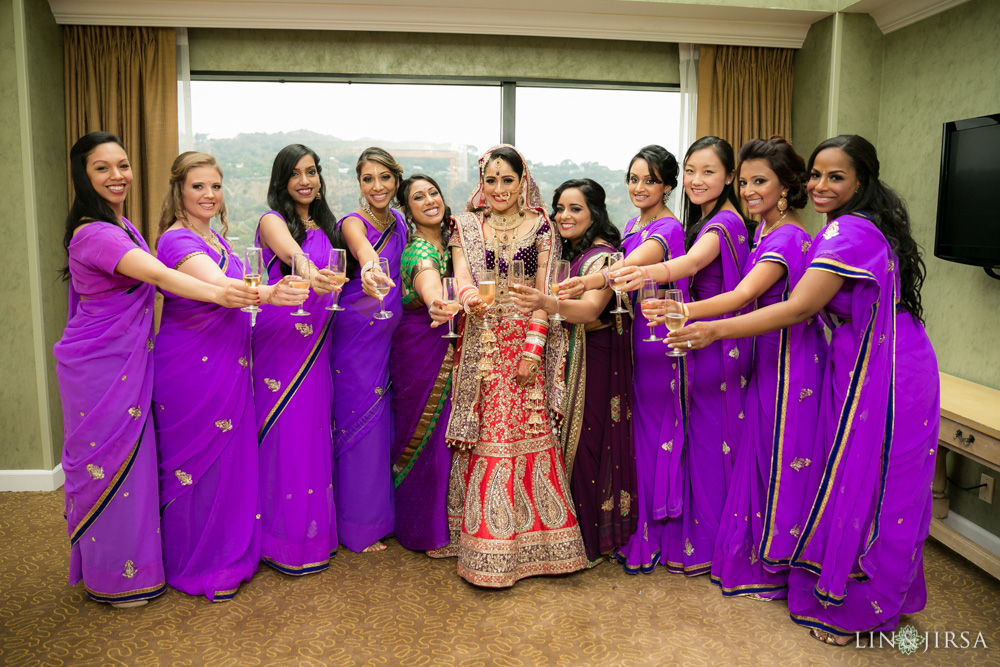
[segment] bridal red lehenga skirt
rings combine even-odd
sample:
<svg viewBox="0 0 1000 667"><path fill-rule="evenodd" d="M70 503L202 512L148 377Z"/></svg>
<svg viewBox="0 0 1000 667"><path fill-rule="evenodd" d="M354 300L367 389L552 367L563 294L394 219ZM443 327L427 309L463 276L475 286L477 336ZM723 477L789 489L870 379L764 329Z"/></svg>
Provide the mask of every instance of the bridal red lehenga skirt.
<svg viewBox="0 0 1000 667"><path fill-rule="evenodd" d="M539 371L535 387L520 387L514 379L527 327L525 319L498 319L494 321L495 349L483 354L493 360L493 375L480 383L479 396L472 406L479 423L479 439L471 449L458 449L453 459L448 498L449 525L452 539L449 546L430 555L458 557L458 574L476 586L506 588L526 577L569 573L586 567L584 547L564 471L562 457L557 449L544 399L544 370ZM482 326L482 320L469 317L467 330ZM480 357L471 357L461 362L479 365ZM457 387L458 391L476 391L476 387Z"/></svg>

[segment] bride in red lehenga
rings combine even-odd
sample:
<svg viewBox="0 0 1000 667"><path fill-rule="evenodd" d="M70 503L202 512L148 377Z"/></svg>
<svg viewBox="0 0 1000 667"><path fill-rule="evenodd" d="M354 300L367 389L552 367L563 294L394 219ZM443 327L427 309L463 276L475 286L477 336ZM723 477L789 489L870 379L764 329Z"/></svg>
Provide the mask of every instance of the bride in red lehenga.
<svg viewBox="0 0 1000 667"><path fill-rule="evenodd" d="M544 211L540 193L521 155L512 146L502 145L489 150L479 161L480 183L457 221L450 242L461 301L469 315L454 370L453 406L447 432L448 443L455 448L448 497L451 543L431 556L458 556L458 573L475 586L508 587L525 577L573 572L587 566L585 552L550 418L561 419L566 341L564 329L555 323L550 332L543 310L524 317L507 296L516 260L523 262L525 283L544 289L559 253L558 238ZM496 302L487 310L488 283L493 278Z"/></svg>

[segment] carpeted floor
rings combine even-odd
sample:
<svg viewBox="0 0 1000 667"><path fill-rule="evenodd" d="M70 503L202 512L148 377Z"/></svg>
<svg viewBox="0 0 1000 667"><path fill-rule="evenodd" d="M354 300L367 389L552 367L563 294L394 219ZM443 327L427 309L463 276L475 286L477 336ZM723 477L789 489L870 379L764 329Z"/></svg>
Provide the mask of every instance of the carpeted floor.
<svg viewBox="0 0 1000 667"><path fill-rule="evenodd" d="M506 665L797 665L802 664L857 665L893 662L926 665L1000 665L1000 583L932 540L924 548L930 601L926 610L902 620L944 646L946 632L968 632L971 643L981 631L988 648L934 648L908 657L885 643L881 648L829 647L815 641L788 619L785 603L723 598L705 576L690 580L659 569L651 575L629 576L611 562L571 576L529 579L503 591L478 590L456 577L454 560L433 560L390 541L387 552L355 555L342 548L328 571L301 578L286 577L266 567L228 603L214 604L170 590L141 609L118 610L88 600L81 586L67 586L68 552L61 491L49 493L0 493L0 664L7 665Z"/></svg>

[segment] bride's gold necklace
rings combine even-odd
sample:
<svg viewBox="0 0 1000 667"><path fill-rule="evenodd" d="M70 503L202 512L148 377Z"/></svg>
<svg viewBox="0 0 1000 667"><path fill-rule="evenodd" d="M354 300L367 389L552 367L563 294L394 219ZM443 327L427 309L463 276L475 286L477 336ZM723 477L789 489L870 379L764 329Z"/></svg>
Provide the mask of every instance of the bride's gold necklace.
<svg viewBox="0 0 1000 667"><path fill-rule="evenodd" d="M525 211L519 208L516 213L503 215L491 212L486 219L486 223L494 230L494 239L503 245L511 244L516 237L516 233L511 233L518 229L525 218Z"/></svg>

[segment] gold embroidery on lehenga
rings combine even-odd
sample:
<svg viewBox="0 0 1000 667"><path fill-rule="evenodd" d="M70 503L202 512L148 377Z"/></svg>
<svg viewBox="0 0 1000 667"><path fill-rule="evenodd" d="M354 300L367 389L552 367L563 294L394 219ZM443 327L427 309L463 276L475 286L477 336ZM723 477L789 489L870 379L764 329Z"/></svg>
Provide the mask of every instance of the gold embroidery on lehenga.
<svg viewBox="0 0 1000 667"><path fill-rule="evenodd" d="M245 369L248 365L248 361L246 357L241 356L238 360L239 365Z"/></svg>
<svg viewBox="0 0 1000 667"><path fill-rule="evenodd" d="M123 375L121 379L122 381L126 381L127 377L127 375Z"/></svg>
<svg viewBox="0 0 1000 667"><path fill-rule="evenodd" d="M514 533L515 527L514 509L507 495L506 489L511 477L511 462L508 458L498 462L495 466L487 486L485 502L485 515L487 528L492 536L502 539L508 538Z"/></svg>
<svg viewBox="0 0 1000 667"><path fill-rule="evenodd" d="M839 221L834 220L827 228L823 235L824 239L829 240L835 237L839 234Z"/></svg>
<svg viewBox="0 0 1000 667"><path fill-rule="evenodd" d="M526 460L523 456L516 459L514 478L514 514L516 529L520 534L530 530L534 522L534 514L531 506L531 502L525 486Z"/></svg>
<svg viewBox="0 0 1000 667"><path fill-rule="evenodd" d="M481 458L476 461L471 474L466 492L465 515L465 531L473 535L479 531L482 518L480 505L482 494L482 485L488 463L485 459Z"/></svg>
<svg viewBox="0 0 1000 667"><path fill-rule="evenodd" d="M623 489L620 493L620 513L622 517L627 517L631 510L631 494Z"/></svg>
<svg viewBox="0 0 1000 667"><path fill-rule="evenodd" d="M134 577L137 571L132 560L126 560L123 572L123 577L130 579Z"/></svg>
<svg viewBox="0 0 1000 667"><path fill-rule="evenodd" d="M726 392L727 390L727 384L726 382L722 382L720 387L722 392Z"/></svg>
<svg viewBox="0 0 1000 667"><path fill-rule="evenodd" d="M311 325L303 323L295 323L295 329L304 337L308 337L312 336L313 332L313 328Z"/></svg>
<svg viewBox="0 0 1000 667"><path fill-rule="evenodd" d="M138 420L141 416L142 412L139 407L132 407L128 409L128 413L134 420Z"/></svg>
<svg viewBox="0 0 1000 667"><path fill-rule="evenodd" d="M644 541L648 541L648 523L644 523L643 526L643 539Z"/></svg>
<svg viewBox="0 0 1000 667"><path fill-rule="evenodd" d="M459 515L463 512L466 495L464 483L464 479L467 472L467 468L468 458L464 456L455 456L449 480L449 484L447 500L448 516L455 516Z"/></svg>
<svg viewBox="0 0 1000 667"><path fill-rule="evenodd" d="M675 379L671 379L670 384L670 388L671 392L675 391L676 384L676 380Z"/></svg>
<svg viewBox="0 0 1000 667"><path fill-rule="evenodd" d="M800 391L799 399L800 403L804 398L811 396L813 393L812 389L805 388Z"/></svg>
<svg viewBox="0 0 1000 667"><path fill-rule="evenodd" d="M620 396L616 395L610 399L611 413L611 417L614 422L619 422L621 415L621 407Z"/></svg>
<svg viewBox="0 0 1000 667"><path fill-rule="evenodd" d="M104 479L105 475L103 468L98 466L94 464L88 464L86 467L88 473L89 473L93 480L99 480Z"/></svg>
<svg viewBox="0 0 1000 667"><path fill-rule="evenodd" d="M743 419L745 418L745 415L743 411L742 411L738 413L738 419L742 420Z"/></svg>
<svg viewBox="0 0 1000 667"><path fill-rule="evenodd" d="M374 392L380 397L384 394L384 390L382 387L379 386L375 387Z"/></svg>
<svg viewBox="0 0 1000 667"><path fill-rule="evenodd" d="M729 356L734 359L738 359L740 354L738 348L734 347L729 353Z"/></svg>
<svg viewBox="0 0 1000 667"><path fill-rule="evenodd" d="M609 497L601 504L600 508L602 511L609 512L614 509L614 498Z"/></svg>
<svg viewBox="0 0 1000 667"><path fill-rule="evenodd" d="M731 449L725 441L723 441L722 446L722 450L724 455L728 455L731 451Z"/></svg>
<svg viewBox="0 0 1000 667"><path fill-rule="evenodd" d="M191 475L179 469L175 471L175 475L177 479L182 486L188 486L192 484L193 480Z"/></svg>
<svg viewBox="0 0 1000 667"><path fill-rule="evenodd" d="M154 348L154 343L152 339L147 339L146 344L147 350L152 351Z"/></svg>
<svg viewBox="0 0 1000 667"><path fill-rule="evenodd" d="M227 432L232 430L232 424L231 420L219 420L215 422L215 426L223 432Z"/></svg>
<svg viewBox="0 0 1000 667"><path fill-rule="evenodd" d="M685 541L684 551L685 555L690 557L694 552L694 548L689 539L686 538Z"/></svg>
<svg viewBox="0 0 1000 667"><path fill-rule="evenodd" d="M532 476L532 493L535 500L539 517L544 525L549 528L560 528L567 522L567 509L550 480L548 474L551 469L550 457L548 452L542 452L535 458Z"/></svg>
<svg viewBox="0 0 1000 667"><path fill-rule="evenodd" d="M883 611L878 604L877 601L872 600L871 602L873 609L874 610L876 614L881 614L884 612Z"/></svg>
<svg viewBox="0 0 1000 667"><path fill-rule="evenodd" d="M94 447L96 446L96 442L91 442L88 444L92 447Z"/></svg>
<svg viewBox="0 0 1000 667"><path fill-rule="evenodd" d="M799 525L795 525L792 529L789 530L790 534L797 538L799 537L801 532L801 528Z"/></svg>
<svg viewBox="0 0 1000 667"><path fill-rule="evenodd" d="M800 471L811 464L811 460L807 458L797 457L790 463L790 467L796 471Z"/></svg>
<svg viewBox="0 0 1000 667"><path fill-rule="evenodd" d="M740 244L746 243L746 237L742 235L738 235L738 239Z"/></svg>
<svg viewBox="0 0 1000 667"><path fill-rule="evenodd" d="M670 440L662 445L662 449L669 452L672 452L673 442L673 440Z"/></svg>
<svg viewBox="0 0 1000 667"><path fill-rule="evenodd" d="M741 388L745 388L747 386L748 382L746 378L747 377L741 376L740 378L740 382Z"/></svg>
<svg viewBox="0 0 1000 667"><path fill-rule="evenodd" d="M807 252L811 246L811 241L806 240L808 241L803 241L801 247L802 252Z"/></svg>
<svg viewBox="0 0 1000 667"><path fill-rule="evenodd" d="M207 356L203 356L201 360L203 362L207 362L208 358Z"/></svg>
<svg viewBox="0 0 1000 667"><path fill-rule="evenodd" d="M270 391L275 392L279 391L281 387L281 382L277 380L270 378L264 378L265 385L267 386Z"/></svg>

